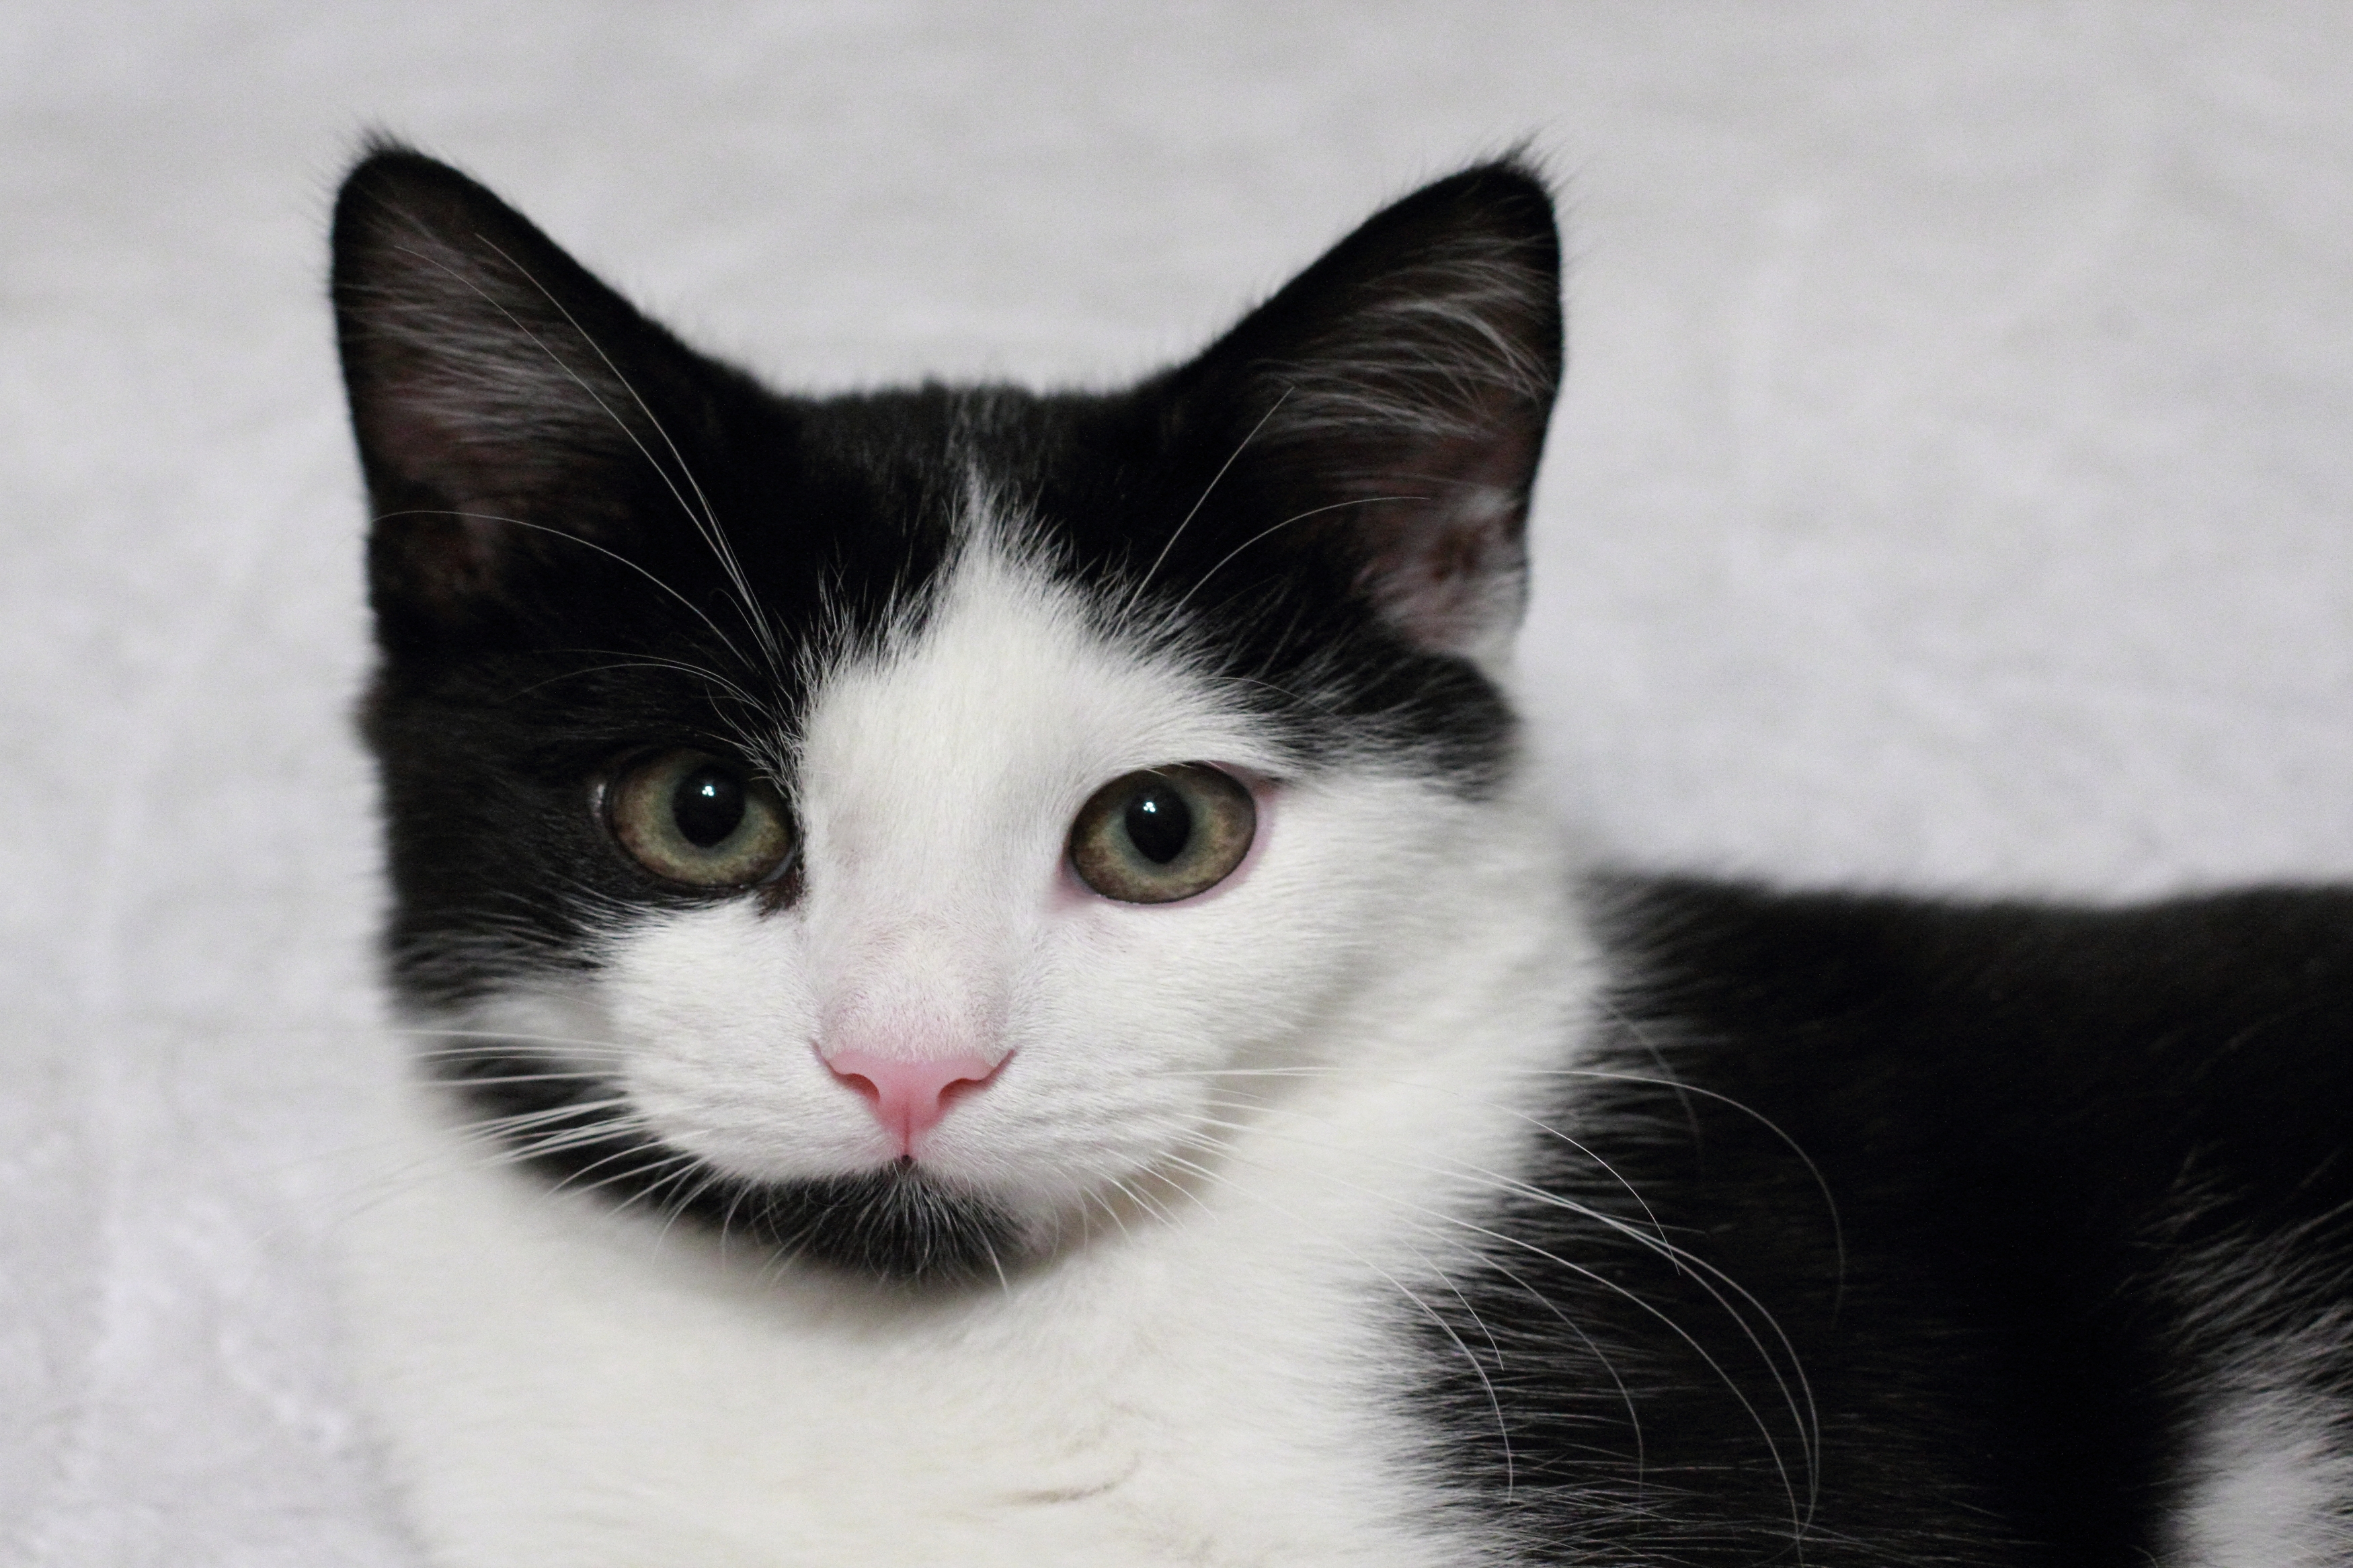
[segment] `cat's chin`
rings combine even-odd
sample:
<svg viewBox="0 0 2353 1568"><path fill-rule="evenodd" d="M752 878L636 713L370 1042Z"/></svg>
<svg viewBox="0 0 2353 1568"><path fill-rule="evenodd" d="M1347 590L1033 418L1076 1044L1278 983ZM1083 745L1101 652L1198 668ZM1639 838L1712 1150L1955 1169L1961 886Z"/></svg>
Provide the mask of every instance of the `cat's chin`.
<svg viewBox="0 0 2353 1568"><path fill-rule="evenodd" d="M944 1182L911 1162L903 1160L862 1173L776 1182L719 1177L698 1193L681 1216L703 1223L731 1245L750 1244L789 1263L901 1287L943 1289L1002 1279L1028 1254L1024 1229L1008 1209L996 1201Z"/></svg>

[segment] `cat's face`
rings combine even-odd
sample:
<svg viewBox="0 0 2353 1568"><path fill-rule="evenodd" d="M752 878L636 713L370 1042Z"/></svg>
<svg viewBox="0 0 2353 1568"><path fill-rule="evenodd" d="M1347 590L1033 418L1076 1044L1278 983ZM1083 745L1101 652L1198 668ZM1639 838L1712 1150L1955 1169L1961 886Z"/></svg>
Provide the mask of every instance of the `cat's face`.
<svg viewBox="0 0 2353 1568"><path fill-rule="evenodd" d="M1489 677L1517 612L1524 512L1560 358L1555 243L1542 188L1508 167L1459 175L1385 212L1193 363L1110 397L1041 397L1003 388L784 400L691 353L623 304L478 186L411 153L383 153L355 172L338 210L335 286L356 427L377 513L370 564L384 662L367 720L383 763L396 900L391 968L402 998L445 1034L429 1058L495 1137L574 1184L686 1214L827 1262L900 1279L942 1279L1016 1265L1218 1160L1236 1074L1347 1068L1351 1005L1430 945L1512 765L1512 718Z"/></svg>

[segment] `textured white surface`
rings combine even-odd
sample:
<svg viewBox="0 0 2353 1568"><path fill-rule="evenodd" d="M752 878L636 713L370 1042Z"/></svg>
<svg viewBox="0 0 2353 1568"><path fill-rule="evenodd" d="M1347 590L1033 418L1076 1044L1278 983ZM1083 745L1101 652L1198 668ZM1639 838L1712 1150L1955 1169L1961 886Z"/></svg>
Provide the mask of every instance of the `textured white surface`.
<svg viewBox="0 0 2353 1568"><path fill-rule="evenodd" d="M334 177L362 127L385 124L467 165L703 342L796 384L829 385L939 371L1111 380L1191 345L1388 195L1531 132L1569 192L1575 363L1546 480L1527 679L1567 805L1618 858L1887 883L2126 893L2258 876L2353 875L2353 16L2338 5L1197 5L1139 21L1110 7L837 5L10 6L0 12L0 1560L47 1564L390 1564L406 1561L337 1372L323 1247L350 1205L329 1157L365 1138L389 1049L371 1030L365 947L375 902L366 779L344 716L364 664L355 493L321 296L322 232Z"/></svg>

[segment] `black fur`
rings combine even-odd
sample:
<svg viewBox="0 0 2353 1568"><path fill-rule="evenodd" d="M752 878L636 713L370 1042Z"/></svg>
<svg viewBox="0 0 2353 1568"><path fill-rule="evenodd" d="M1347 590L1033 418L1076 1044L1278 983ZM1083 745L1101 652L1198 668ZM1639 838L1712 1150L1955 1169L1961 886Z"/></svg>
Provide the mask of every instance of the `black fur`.
<svg viewBox="0 0 2353 1568"><path fill-rule="evenodd" d="M1430 1340L1451 1468L1533 1537L1529 1562L2144 1564L2155 1559L2191 1421L2220 1367L2260 1337L2327 1322L2353 1290L2353 892L2272 889L2117 910L1957 906L1668 882L1619 885L1603 900L1617 973L1595 1073L1562 1080L1529 1183L1591 1210L1514 1199L1483 1216L1493 1262ZM2337 1332L2334 1357L2306 1369L2320 1390L2353 1390L2353 1350ZM2245 1288L2262 1306L2233 1317L2214 1309Z"/></svg>

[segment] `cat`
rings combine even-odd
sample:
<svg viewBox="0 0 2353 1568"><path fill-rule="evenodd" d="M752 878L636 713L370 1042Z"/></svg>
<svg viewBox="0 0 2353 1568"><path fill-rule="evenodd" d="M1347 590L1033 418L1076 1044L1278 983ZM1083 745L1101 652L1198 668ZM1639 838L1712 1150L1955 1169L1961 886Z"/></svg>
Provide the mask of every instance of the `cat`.
<svg viewBox="0 0 2353 1568"><path fill-rule="evenodd" d="M2274 887L2104 911L1768 889L1577 866L1535 784L1508 690L1530 496L1564 363L1558 238L1546 183L1518 157L1467 168L1381 210L1193 360L1109 394L938 385L821 397L776 395L653 324L491 194L440 163L383 142L348 175L333 219L332 300L373 523L367 565L380 662L362 717L380 766L389 875L388 987L419 1040L413 1163L354 1229L353 1341L392 1464L433 1562L478 1565L1889 1563L2230 1565L2353 1563L2353 893Z"/></svg>

